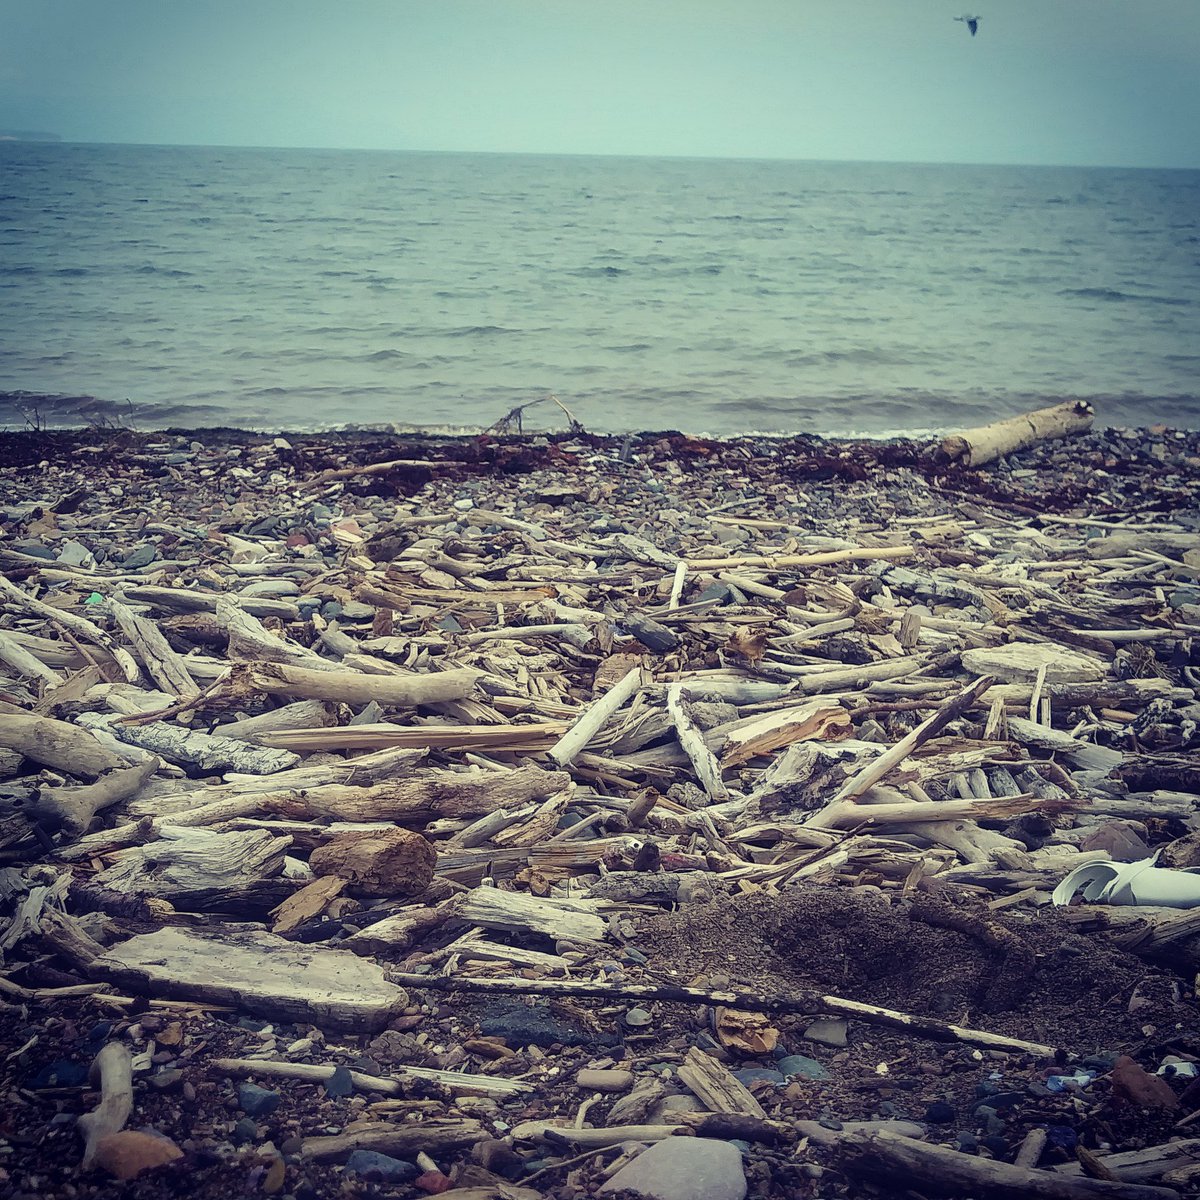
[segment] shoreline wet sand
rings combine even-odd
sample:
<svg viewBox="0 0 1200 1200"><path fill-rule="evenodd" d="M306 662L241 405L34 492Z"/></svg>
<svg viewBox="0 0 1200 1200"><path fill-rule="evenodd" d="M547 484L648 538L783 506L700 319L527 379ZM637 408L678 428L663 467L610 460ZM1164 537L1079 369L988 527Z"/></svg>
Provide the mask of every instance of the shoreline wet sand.
<svg viewBox="0 0 1200 1200"><path fill-rule="evenodd" d="M6 1105L0 1173L13 1196L338 1195L584 1196L655 1170L648 1143L669 1177L708 1162L711 1196L878 1196L911 1193L1048 1194L1074 1177L1079 1195L1196 1195L1197 933L1187 910L1101 902L1055 908L1049 895L1076 868L1158 857L1174 883L1199 861L1200 433L1156 427L1047 440L977 470L947 462L932 443L569 433L451 438L94 429L0 434L0 930Z"/></svg>

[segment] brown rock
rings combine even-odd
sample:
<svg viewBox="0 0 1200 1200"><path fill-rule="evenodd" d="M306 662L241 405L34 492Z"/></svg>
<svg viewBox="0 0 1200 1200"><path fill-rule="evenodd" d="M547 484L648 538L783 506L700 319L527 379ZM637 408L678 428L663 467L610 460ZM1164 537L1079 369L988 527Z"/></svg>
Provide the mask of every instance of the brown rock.
<svg viewBox="0 0 1200 1200"><path fill-rule="evenodd" d="M1178 1106L1178 1098L1167 1082L1160 1077L1148 1073L1129 1056L1123 1055L1116 1060L1111 1073L1113 1096L1138 1108L1173 1112Z"/></svg>
<svg viewBox="0 0 1200 1200"><path fill-rule="evenodd" d="M98 1144L94 1163L119 1180L130 1180L143 1171L155 1168L182 1156L182 1152L174 1142L162 1135L132 1130L126 1130L104 1137Z"/></svg>
<svg viewBox="0 0 1200 1200"><path fill-rule="evenodd" d="M1116 820L1107 822L1098 827L1080 842L1080 849L1086 851L1102 850L1108 852L1113 861L1124 862L1135 862L1150 857L1150 849L1131 822Z"/></svg>

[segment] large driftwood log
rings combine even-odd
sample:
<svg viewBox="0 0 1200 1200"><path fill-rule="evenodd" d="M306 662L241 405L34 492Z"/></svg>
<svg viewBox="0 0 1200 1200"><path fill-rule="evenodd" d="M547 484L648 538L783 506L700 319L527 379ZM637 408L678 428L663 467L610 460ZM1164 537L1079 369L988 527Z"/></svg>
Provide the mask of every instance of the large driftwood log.
<svg viewBox="0 0 1200 1200"><path fill-rule="evenodd" d="M240 678L251 689L274 695L339 702L356 705L374 702L389 707L412 707L464 699L470 696L479 677L479 672L464 668L424 674L402 675L373 675L343 670L320 671L283 664L255 663L239 671Z"/></svg>
<svg viewBox="0 0 1200 1200"><path fill-rule="evenodd" d="M941 442L941 452L947 458L968 467L981 466L1045 440L1061 438L1085 432L1091 428L1095 415L1092 406L1082 399L1034 411L947 437Z"/></svg>
<svg viewBox="0 0 1200 1200"><path fill-rule="evenodd" d="M567 766L599 731L618 709L638 691L642 681L642 668L638 666L628 671L626 675L586 710L563 736L548 752L549 757L560 766Z"/></svg>
<svg viewBox="0 0 1200 1200"><path fill-rule="evenodd" d="M539 898L531 894L504 891L493 887L477 887L459 902L456 913L465 921L486 928L539 933L555 938L576 941L601 941L608 926L598 912L600 904L594 901Z"/></svg>
<svg viewBox="0 0 1200 1200"><path fill-rule="evenodd" d="M126 766L126 761L107 750L87 731L69 723L42 716L0 713L0 747L14 750L32 761L81 778L95 778L111 770Z"/></svg>
<svg viewBox="0 0 1200 1200"><path fill-rule="evenodd" d="M56 821L69 836L76 837L85 832L98 812L115 804L132 798L156 771L159 763L155 760L128 769L112 771L94 783L81 787L40 788L32 808L37 816Z"/></svg>
<svg viewBox="0 0 1200 1200"><path fill-rule="evenodd" d="M320 671L337 670L336 665L297 643L280 638L269 632L258 619L243 608L230 596L220 596L216 604L216 617L227 633L230 657L244 660L294 664Z"/></svg>
<svg viewBox="0 0 1200 1200"><path fill-rule="evenodd" d="M344 835L314 850L308 862L317 875L334 875L346 880L351 891L361 896L384 897L420 895L432 880L437 856L433 846L418 833L401 827L382 831L370 831Z"/></svg>
<svg viewBox="0 0 1200 1200"><path fill-rule="evenodd" d="M190 730L167 722L153 722L141 725L111 724L94 714L83 714L81 720L84 724L102 726L124 743L149 751L170 762L195 768L206 773L233 771L254 774L269 774L293 767L301 760L295 752L254 745L237 739Z"/></svg>
<svg viewBox="0 0 1200 1200"><path fill-rule="evenodd" d="M16 672L20 678L40 678L48 687L59 687L63 682L62 676L14 638L6 631L0 631L0 661Z"/></svg>
<svg viewBox="0 0 1200 1200"><path fill-rule="evenodd" d="M933 1145L886 1131L867 1133L854 1132L842 1137L834 1144L843 1152L845 1167L853 1173L885 1177L896 1191L902 1182L913 1182L919 1189L958 1196L990 1197L999 1200L1025 1200L1026 1196L1056 1200L1179 1200L1175 1189L1080 1177L1076 1178L967 1155L945 1146Z"/></svg>
<svg viewBox="0 0 1200 1200"><path fill-rule="evenodd" d="M173 926L129 939L97 956L90 964L89 973L156 996L231 1005L253 1015L284 1022L301 1022L367 1032L381 1030L408 1002L407 992L386 980L382 968L347 951L303 946L264 932L226 931L213 938Z"/></svg>
<svg viewBox="0 0 1200 1200"><path fill-rule="evenodd" d="M277 732L304 729L323 728L336 724L336 717L330 705L316 700L305 700L286 705L252 717L247 717L220 725L212 733L258 744L261 738Z"/></svg>
<svg viewBox="0 0 1200 1200"><path fill-rule="evenodd" d="M266 886L281 875L290 838L259 831L216 833L205 829L161 826L159 839L145 846L132 847L122 852L117 861L94 878L96 883L119 892L164 898L178 908L197 911L235 907L250 901L271 907L278 899L278 886Z"/></svg>
<svg viewBox="0 0 1200 1200"><path fill-rule="evenodd" d="M713 1112L738 1114L762 1119L766 1118L766 1112L746 1087L722 1063L693 1046L688 1052L683 1063L678 1069L679 1079Z"/></svg>
<svg viewBox="0 0 1200 1200"><path fill-rule="evenodd" d="M299 818L328 816L347 821L389 820L404 823L422 823L437 817L472 817L546 798L571 786L571 777L565 772L548 772L536 766L526 766L510 771L481 771L460 772L432 769L412 772L400 778L365 787L331 785L293 792L263 795L263 807L275 813Z"/></svg>

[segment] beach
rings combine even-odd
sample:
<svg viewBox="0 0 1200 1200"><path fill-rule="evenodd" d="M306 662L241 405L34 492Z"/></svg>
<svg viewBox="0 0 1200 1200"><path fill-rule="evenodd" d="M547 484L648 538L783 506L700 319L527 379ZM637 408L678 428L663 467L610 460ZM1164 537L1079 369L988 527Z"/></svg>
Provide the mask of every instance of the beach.
<svg viewBox="0 0 1200 1200"><path fill-rule="evenodd" d="M342 1196L578 1197L617 1192L710 1198L959 1195L1200 1196L1197 970L1200 966L1200 767L1200 431L1104 427L1097 425L977 464L944 441L593 434L581 427L440 437L383 432L32 430L0 434L0 932L6 1115L0 1130L0 1189L15 1197Z"/></svg>

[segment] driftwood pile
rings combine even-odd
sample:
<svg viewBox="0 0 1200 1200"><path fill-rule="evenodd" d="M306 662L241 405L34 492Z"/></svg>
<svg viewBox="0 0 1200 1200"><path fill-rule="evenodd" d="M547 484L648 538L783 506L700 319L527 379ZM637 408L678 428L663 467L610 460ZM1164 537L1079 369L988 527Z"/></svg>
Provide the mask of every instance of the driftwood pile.
<svg viewBox="0 0 1200 1200"><path fill-rule="evenodd" d="M1068 873L1091 862L1146 860L1180 871L1199 864L1200 535L1186 509L1200 472L1191 441L1165 431L1136 443L1165 446L1159 481L1091 476L1090 502L1064 514L1003 498L1002 487L1088 488L1068 470L1072 457L1110 461L1120 435L1097 435L972 474L970 437L929 450L803 445L651 438L604 441L576 433L554 440L408 446L343 467L348 450L298 439L207 445L141 439L124 457L122 495L90 488L77 459L11 472L0 552L0 943L0 1000L14 1015L52 1003L87 1003L112 1017L219 1010L357 1036L399 1028L439 993L603 998L636 1007L671 1001L737 1014L806 1012L1071 1069L1097 1046L990 1028L986 1004L969 1024L840 995L664 978L628 951L649 914L817 887L872 892L985 940L1029 971L1021 935ZM545 1163L696 1130L703 1119L645 1124L649 1103L597 1126L565 1112L498 1128L464 1110L303 1139L302 1160L339 1160L357 1148L425 1158L492 1139L543 1144ZM956 1179L961 1194L1176 1195L1170 1188L1112 1183L1119 1175L1038 1170L1039 1146L1008 1166L874 1128L824 1137L849 1173ZM1191 977L1200 967L1200 916L1184 907L1074 904L1061 920ZM537 1084L496 1073L504 1045L483 1040L450 1070L404 1066L354 1085L412 1104L412 1080L505 1102ZM696 1049L678 1074L718 1121L702 1134L767 1139L764 1109L720 1059ZM130 1055L112 1041L97 1060L99 1107L81 1124L87 1165L130 1116ZM212 1060L230 1078L324 1080L333 1068L273 1058Z"/></svg>

